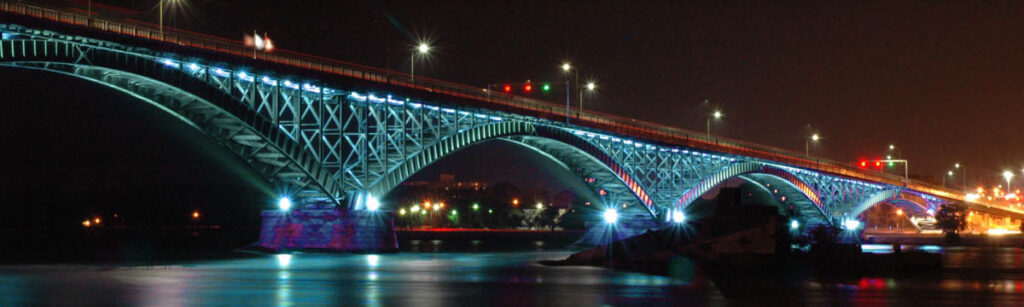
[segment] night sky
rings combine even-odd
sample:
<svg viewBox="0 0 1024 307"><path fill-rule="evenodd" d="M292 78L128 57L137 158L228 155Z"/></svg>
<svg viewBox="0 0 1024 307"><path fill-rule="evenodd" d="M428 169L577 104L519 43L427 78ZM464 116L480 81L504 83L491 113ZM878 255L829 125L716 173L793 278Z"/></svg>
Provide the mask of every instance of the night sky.
<svg viewBox="0 0 1024 307"><path fill-rule="evenodd" d="M585 102L589 109L702 131L708 114L717 105L727 116L712 128L716 134L802 152L807 135L818 131L825 139L813 151L843 163L884 156L888 144L895 143L903 157L910 159L911 173L939 177L957 161L968 167L968 176L998 183L1003 169L1011 169L1020 176L1024 163L1024 105L1024 9L1016 4L946 2L805 2L741 3L720 1L691 3L584 1L568 2L546 1L349 1L331 4L311 1L192 1L187 6L173 9L166 23L185 29L237 39L251 31L267 32L280 48L407 72L413 43L422 39L431 41L435 51L417 66L417 75L484 87L489 83L563 81L558 65L566 59L581 69L583 78L597 80L600 89ZM96 1L97 10L109 16L156 22L156 1L124 1ZM84 8L84 0L51 2ZM130 10L106 10L105 5L124 7ZM556 95L550 99L560 103L563 96Z"/></svg>

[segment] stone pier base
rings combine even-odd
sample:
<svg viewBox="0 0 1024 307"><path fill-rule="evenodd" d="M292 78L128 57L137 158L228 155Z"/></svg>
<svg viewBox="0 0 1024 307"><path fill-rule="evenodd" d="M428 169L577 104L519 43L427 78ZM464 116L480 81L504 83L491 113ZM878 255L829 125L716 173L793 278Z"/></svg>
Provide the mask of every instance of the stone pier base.
<svg viewBox="0 0 1024 307"><path fill-rule="evenodd" d="M258 246L276 251L294 249L314 249L351 252L389 252L396 251L398 247L395 235L394 216L393 211L344 211L336 209L306 209L291 211L268 210L262 212L263 221Z"/></svg>

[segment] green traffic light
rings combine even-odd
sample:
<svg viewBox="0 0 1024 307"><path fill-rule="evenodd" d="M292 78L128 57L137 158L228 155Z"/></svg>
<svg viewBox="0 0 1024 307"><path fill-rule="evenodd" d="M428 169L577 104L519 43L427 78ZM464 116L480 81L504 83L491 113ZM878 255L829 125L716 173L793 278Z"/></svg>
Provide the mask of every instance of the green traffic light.
<svg viewBox="0 0 1024 307"><path fill-rule="evenodd" d="M888 165L889 167L893 167L894 165L894 163L893 162L889 162Z"/></svg>
<svg viewBox="0 0 1024 307"><path fill-rule="evenodd" d="M551 88L550 84L548 83L544 83L542 87L542 90L545 92L549 92Z"/></svg>

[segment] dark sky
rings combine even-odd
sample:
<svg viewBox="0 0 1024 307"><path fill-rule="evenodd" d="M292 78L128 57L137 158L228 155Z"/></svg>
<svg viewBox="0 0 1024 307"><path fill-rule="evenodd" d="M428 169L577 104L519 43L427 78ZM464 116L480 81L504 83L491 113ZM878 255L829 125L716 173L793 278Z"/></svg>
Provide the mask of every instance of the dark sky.
<svg viewBox="0 0 1024 307"><path fill-rule="evenodd" d="M174 9L167 23L182 28L236 39L253 30L269 33L278 47L362 64L408 71L411 48L416 39L430 39L436 51L417 67L418 75L484 87L489 83L561 80L558 64L567 58L601 86L587 102L587 106L600 111L702 131L711 108L700 103L706 99L723 110L727 118L713 127L714 133L801 152L811 129L825 137L814 151L838 162L881 157L892 142L910 162L912 173L938 176L958 161L968 167L968 175L999 183L1001 170L1012 169L1020 176L1024 163L1024 86L1024 7L1015 4L938 1L916 2L754 2L715 1L691 3L643 1L341 1L189 1L188 6ZM120 16L156 23L156 1L95 1L139 12L119 11Z"/></svg>

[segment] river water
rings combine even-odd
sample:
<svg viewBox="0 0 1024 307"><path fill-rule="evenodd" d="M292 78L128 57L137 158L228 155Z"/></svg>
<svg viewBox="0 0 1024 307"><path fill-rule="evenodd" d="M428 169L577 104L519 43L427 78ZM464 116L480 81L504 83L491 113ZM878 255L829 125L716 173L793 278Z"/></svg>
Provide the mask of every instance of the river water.
<svg viewBox="0 0 1024 307"><path fill-rule="evenodd" d="M870 276L841 281L822 282L810 279L797 282L792 294L783 299L770 295L739 300L725 298L708 279L675 278L591 267L554 267L539 265L536 261L566 258L572 251L546 248L540 243L517 251L468 251L446 252L441 248L408 247L396 254L333 254L301 253L268 255L242 254L237 258L176 263L154 266L74 265L22 265L0 266L0 306L23 305L279 305L461 306L556 305L579 306L624 305L818 305L852 304L861 305L1024 305L1024 250L1017 248L930 248L943 255L944 269L939 272L900 277ZM415 244L436 246L444 244L434 241Z"/></svg>

